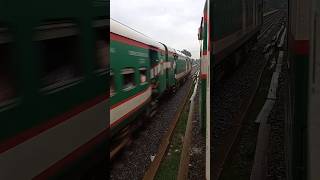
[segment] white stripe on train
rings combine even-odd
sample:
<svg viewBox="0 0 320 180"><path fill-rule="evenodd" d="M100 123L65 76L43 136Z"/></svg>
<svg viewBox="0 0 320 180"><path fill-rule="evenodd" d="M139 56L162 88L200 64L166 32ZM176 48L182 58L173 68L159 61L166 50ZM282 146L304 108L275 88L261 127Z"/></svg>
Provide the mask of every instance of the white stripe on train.
<svg viewBox="0 0 320 180"><path fill-rule="evenodd" d="M31 179L67 156L72 152L106 130L107 124L106 114L107 100L106 100L74 116L68 120L24 142L5 152L0 155L0 179L6 180L13 179L26 180Z"/></svg>
<svg viewBox="0 0 320 180"><path fill-rule="evenodd" d="M110 126L114 126L120 120L125 116L130 113L138 107L143 104L151 97L151 93L152 93L151 87L147 87L149 88L139 95L115 107L110 110Z"/></svg>

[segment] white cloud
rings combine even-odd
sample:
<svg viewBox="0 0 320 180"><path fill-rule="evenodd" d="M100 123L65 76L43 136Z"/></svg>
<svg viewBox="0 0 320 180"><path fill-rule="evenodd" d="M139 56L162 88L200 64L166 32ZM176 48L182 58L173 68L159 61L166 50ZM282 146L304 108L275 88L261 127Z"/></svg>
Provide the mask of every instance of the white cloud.
<svg viewBox="0 0 320 180"><path fill-rule="evenodd" d="M111 18L119 21L143 33L152 38L178 50L186 49L191 52L194 58L199 58L199 42L197 39L198 28L201 20L205 0L110 0Z"/></svg>

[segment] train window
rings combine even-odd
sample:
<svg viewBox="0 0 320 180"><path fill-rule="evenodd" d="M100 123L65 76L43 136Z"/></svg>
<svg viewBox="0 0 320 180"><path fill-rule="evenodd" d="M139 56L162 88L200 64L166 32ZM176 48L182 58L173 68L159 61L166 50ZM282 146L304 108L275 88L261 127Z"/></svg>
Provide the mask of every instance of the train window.
<svg viewBox="0 0 320 180"><path fill-rule="evenodd" d="M149 51L149 56L151 60L153 63L157 63L159 60L158 55L158 51L151 49Z"/></svg>
<svg viewBox="0 0 320 180"><path fill-rule="evenodd" d="M82 66L81 59L79 36L71 36L42 40L37 42L40 51L42 64L43 68L42 75L42 91L56 91L72 86L76 84L81 80L82 71L81 64Z"/></svg>
<svg viewBox="0 0 320 180"><path fill-rule="evenodd" d="M114 94L116 93L115 86L114 75L111 71L110 76L110 96L116 95Z"/></svg>
<svg viewBox="0 0 320 180"><path fill-rule="evenodd" d="M126 91L130 90L134 88L136 84L135 83L135 79L134 74L135 76L134 69L132 68L127 68L122 70L123 80L123 90L127 90Z"/></svg>
<svg viewBox="0 0 320 180"><path fill-rule="evenodd" d="M12 59L11 55L10 54L10 48L9 44L5 43L7 44L0 44L0 106L6 105L11 100L16 96L16 91L14 81L15 83L15 80L13 72L11 67Z"/></svg>
<svg viewBox="0 0 320 180"><path fill-rule="evenodd" d="M0 22L0 107L5 107L9 104L13 102L14 98L17 96L16 81L16 77L14 72L13 63L12 52L11 54L12 48L11 43L12 41L12 37L10 33L9 29L6 23Z"/></svg>
<svg viewBox="0 0 320 180"><path fill-rule="evenodd" d="M139 69L140 73L140 83L143 84L147 83L147 69L145 68L141 68Z"/></svg>

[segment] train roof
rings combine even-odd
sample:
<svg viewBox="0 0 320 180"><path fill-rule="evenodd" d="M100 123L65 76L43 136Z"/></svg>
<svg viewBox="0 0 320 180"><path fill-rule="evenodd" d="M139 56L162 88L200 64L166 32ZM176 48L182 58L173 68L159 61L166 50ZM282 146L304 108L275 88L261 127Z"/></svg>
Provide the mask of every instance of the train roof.
<svg viewBox="0 0 320 180"><path fill-rule="evenodd" d="M179 58L187 58L188 60L188 57L180 51L178 50L176 50L176 54L177 53Z"/></svg>
<svg viewBox="0 0 320 180"><path fill-rule="evenodd" d="M165 50L164 46L160 43L147 36L142 33L135 30L117 21L112 19L110 19L110 32L123 36L128 38L145 44L151 46L156 47L162 50Z"/></svg>
<svg viewBox="0 0 320 180"><path fill-rule="evenodd" d="M168 46L167 47L169 52L176 53L176 50L175 49Z"/></svg>
<svg viewBox="0 0 320 180"><path fill-rule="evenodd" d="M168 51L172 53L176 53L176 50L173 48L161 42L158 43L160 43L166 47L167 47Z"/></svg>

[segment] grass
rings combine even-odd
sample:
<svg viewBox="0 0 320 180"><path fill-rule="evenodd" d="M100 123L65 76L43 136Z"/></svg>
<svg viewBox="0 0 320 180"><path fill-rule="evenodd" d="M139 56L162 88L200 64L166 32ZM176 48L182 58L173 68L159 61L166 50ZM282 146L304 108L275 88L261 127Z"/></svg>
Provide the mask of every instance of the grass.
<svg viewBox="0 0 320 180"><path fill-rule="evenodd" d="M181 154L183 146L183 137L184 137L188 119L189 109L190 105L191 104L187 103L184 108L183 111L180 116L173 134L168 150L166 153L166 155L163 160L156 175L155 180L175 180L177 179L180 162ZM188 97L192 94L192 90ZM194 89L194 84L192 88L193 89Z"/></svg>

